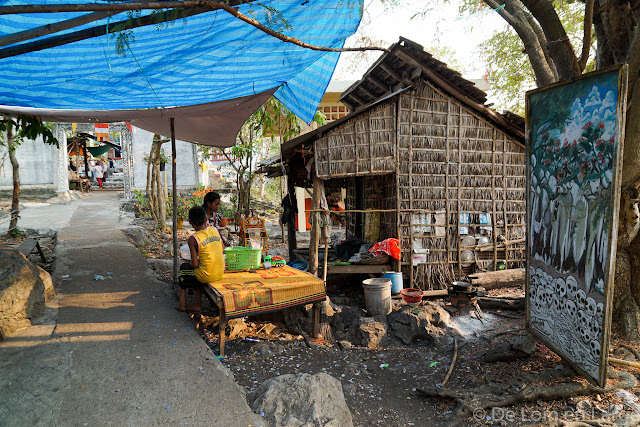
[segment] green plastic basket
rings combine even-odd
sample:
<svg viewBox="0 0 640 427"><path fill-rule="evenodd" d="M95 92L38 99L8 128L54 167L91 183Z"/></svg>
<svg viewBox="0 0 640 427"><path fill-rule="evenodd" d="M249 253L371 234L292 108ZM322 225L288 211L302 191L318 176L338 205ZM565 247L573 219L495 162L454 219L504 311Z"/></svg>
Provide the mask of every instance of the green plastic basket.
<svg viewBox="0 0 640 427"><path fill-rule="evenodd" d="M232 271L236 270L255 269L259 267L261 263L261 249L254 249L247 247L234 246L236 247L228 248L225 250L226 262L226 269Z"/></svg>

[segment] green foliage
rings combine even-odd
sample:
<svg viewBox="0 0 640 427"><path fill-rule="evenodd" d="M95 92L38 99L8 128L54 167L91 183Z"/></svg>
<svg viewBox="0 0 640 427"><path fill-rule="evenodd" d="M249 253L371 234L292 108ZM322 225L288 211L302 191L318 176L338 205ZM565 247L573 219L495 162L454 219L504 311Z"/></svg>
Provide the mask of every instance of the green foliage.
<svg viewBox="0 0 640 427"><path fill-rule="evenodd" d="M12 229L7 233L12 237L19 237L25 234L24 232L17 227L16 227Z"/></svg>
<svg viewBox="0 0 640 427"><path fill-rule="evenodd" d="M485 43L485 49L487 53L487 60L490 69L489 74L492 85L492 92L497 110L509 110L524 116L524 100L525 92L536 87L535 76L528 57L524 51L524 44L510 25L505 30L497 32ZM581 49L584 20L584 3L555 1L554 6L569 37L578 54ZM592 57L585 71L595 70L595 62ZM470 2L466 1L462 4L469 8ZM477 7L475 2L471 7Z"/></svg>
<svg viewBox="0 0 640 427"><path fill-rule="evenodd" d="M236 211L235 207L231 204L223 202L221 202L218 209L218 213L223 217L221 218L234 218L236 213Z"/></svg>
<svg viewBox="0 0 640 427"><path fill-rule="evenodd" d="M140 190L134 190L134 209L137 214L141 216L148 216L150 213L150 206L148 198L145 192Z"/></svg>
<svg viewBox="0 0 640 427"><path fill-rule="evenodd" d="M38 135L42 137L44 143L57 146L58 148L59 144L52 131L52 124L44 123L37 117L24 115L19 115L16 117L4 117L0 122L0 144L6 145L5 139L7 130L10 128L14 131L14 144L8 149L13 149L25 139L37 140Z"/></svg>
<svg viewBox="0 0 640 427"><path fill-rule="evenodd" d="M160 162L163 163L170 163L171 161L170 157L165 153L164 149L161 149L160 154ZM147 153L143 158L143 160L145 163L149 163L149 156Z"/></svg>

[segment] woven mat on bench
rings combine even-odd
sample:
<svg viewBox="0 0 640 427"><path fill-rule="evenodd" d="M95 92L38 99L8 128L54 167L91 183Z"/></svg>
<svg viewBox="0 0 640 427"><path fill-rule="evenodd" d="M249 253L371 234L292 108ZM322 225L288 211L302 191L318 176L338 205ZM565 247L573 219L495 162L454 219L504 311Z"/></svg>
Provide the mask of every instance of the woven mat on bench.
<svg viewBox="0 0 640 427"><path fill-rule="evenodd" d="M326 296L324 283L321 279L291 267L286 266L264 270L257 270L255 274L244 271L226 271L220 281L208 283L222 298L224 302L224 307L228 318L240 317L281 310L290 307L324 300Z"/></svg>

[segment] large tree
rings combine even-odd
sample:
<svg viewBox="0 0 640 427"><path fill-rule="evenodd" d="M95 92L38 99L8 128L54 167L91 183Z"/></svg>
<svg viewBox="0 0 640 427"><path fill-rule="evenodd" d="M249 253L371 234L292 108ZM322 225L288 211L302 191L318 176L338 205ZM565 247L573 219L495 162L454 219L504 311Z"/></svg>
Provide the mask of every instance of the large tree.
<svg viewBox="0 0 640 427"><path fill-rule="evenodd" d="M39 135L44 143L59 146L58 142L48 125L36 117L23 115L17 117L0 117L0 145L5 145L7 149L10 162L12 166L13 188L10 221L8 229L8 235L14 235L20 232L18 227L19 211L19 199L21 191L19 173L19 164L15 152L24 139L36 140Z"/></svg>
<svg viewBox="0 0 640 427"><path fill-rule="evenodd" d="M640 0L612 2L604 0L587 0L584 10L584 30L581 43L572 43L567 29L560 18L558 5L551 0L483 0L486 4L497 11L513 29L523 43L522 55L526 55L531 65L537 86L542 87L559 81L577 76L585 72L591 48L595 48L595 68L599 69L622 63L629 63L629 77L622 177L622 196L621 200L614 305L614 321L618 322L627 339L640 341L640 258L637 254L640 244L636 238L640 224L637 201L640 184L640 119L640 84L636 84L640 67L640 32L636 29L640 16Z"/></svg>

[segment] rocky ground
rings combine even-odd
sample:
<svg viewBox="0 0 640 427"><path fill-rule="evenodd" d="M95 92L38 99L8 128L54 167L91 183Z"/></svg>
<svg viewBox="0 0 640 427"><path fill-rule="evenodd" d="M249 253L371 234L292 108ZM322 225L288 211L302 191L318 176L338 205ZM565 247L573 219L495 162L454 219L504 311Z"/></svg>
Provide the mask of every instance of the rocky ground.
<svg viewBox="0 0 640 427"><path fill-rule="evenodd" d="M249 393L269 379L285 374L326 373L339 380L355 426L386 425L451 425L455 422L467 425L554 425L559 421L597 420L590 425L634 425L640 413L637 382L627 383L628 392L612 379L608 390L587 393L584 380L570 371L568 366L554 353L542 345L526 338L523 311L484 310L482 321L473 316L451 317L441 308L449 302L445 299L431 299L416 307L408 307L399 299L395 300L392 315L373 318L366 315L360 283L362 277L349 280L342 279L330 284L330 296L323 319L326 342L317 345L301 334L310 331L310 307L298 308L266 317L253 317L231 321L225 357L222 361L230 370L239 384ZM127 233L162 279L171 284L171 235L154 232L152 221L139 218ZM205 302L203 313L193 319L213 352L217 353L217 310ZM622 359L637 360L633 353L612 331L611 354ZM279 227L272 223L270 246L272 253L286 254L286 248L277 234ZM41 236L41 243L49 260L53 261L54 238ZM488 292L493 295L523 296L521 288ZM556 388L569 382L584 388L582 395L571 396L575 388ZM1 236L0 244L18 245L23 237L11 238ZM536 398L542 386L550 386L544 390L570 390L556 395L543 394ZM630 372L632 379L640 375L640 370L624 366L622 371ZM184 242L189 233L186 226L178 232L179 241ZM486 407L485 394L490 392L497 404ZM36 254L31 259L50 271L52 262L43 265ZM457 360L451 369L454 353ZM451 370L446 384L442 385Z"/></svg>
<svg viewBox="0 0 640 427"><path fill-rule="evenodd" d="M394 300L394 312L386 318L367 318L360 284L362 276L330 283L330 309L323 319L331 328L332 341L316 344L300 334L310 330L310 306L268 316L231 320L225 356L222 361L232 372L237 382L250 394L267 380L284 374L327 373L340 381L355 426L386 425L450 425L456 420L465 425L550 425L562 420L600 420L595 425L611 422L620 425L631 425L630 416L640 413L636 395L640 389L634 386L628 394L613 385L609 391L588 396L568 396L563 399L524 401L503 407L483 408L460 417L460 404L449 398L426 397L420 390L452 391L470 390L473 394L503 384L506 393L509 382L526 375L539 376L551 372L550 378L540 378L542 386L551 386L566 382L566 374L573 383L584 384L557 355L542 345L531 340L526 352L515 350L513 344L526 339L523 311L484 310L483 321L473 316L450 317L441 308L449 302L445 299L431 299L414 308L406 306L400 299ZM193 320L201 328L203 339L218 353L217 309L205 304L204 312ZM170 237L165 237L140 249L150 257L169 257ZM614 336L611 355L635 361L632 352L622 347L625 343ZM268 244L274 253L286 254L286 248L277 234L278 227L273 223L274 237ZM488 291L488 295L516 297L525 295L521 288ZM457 342L457 361L445 386L441 385L450 368ZM185 240L189 233L183 228L179 233L179 239ZM170 281L170 272L158 270L159 274ZM640 370L623 368L639 376Z"/></svg>

